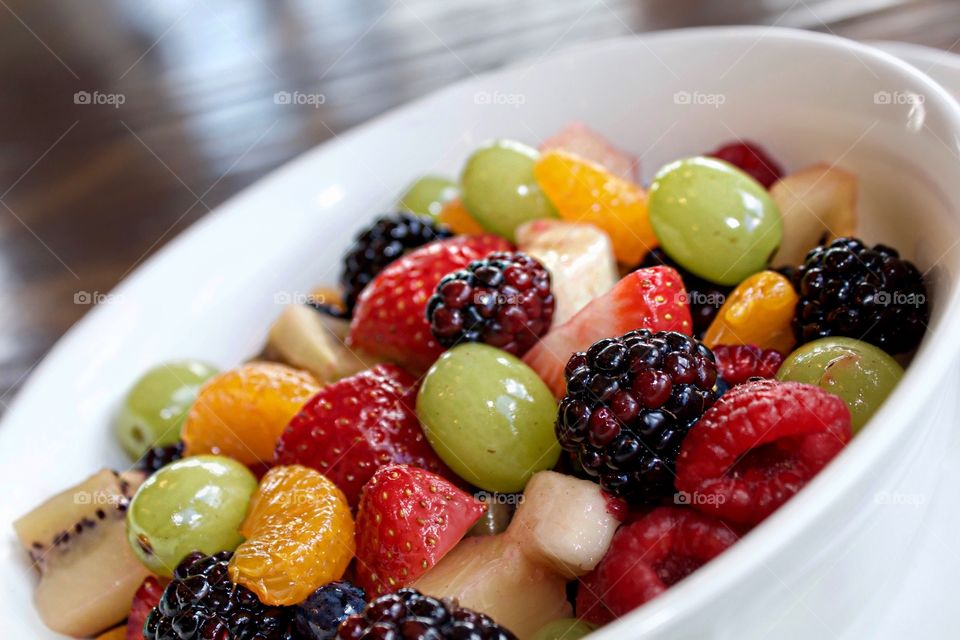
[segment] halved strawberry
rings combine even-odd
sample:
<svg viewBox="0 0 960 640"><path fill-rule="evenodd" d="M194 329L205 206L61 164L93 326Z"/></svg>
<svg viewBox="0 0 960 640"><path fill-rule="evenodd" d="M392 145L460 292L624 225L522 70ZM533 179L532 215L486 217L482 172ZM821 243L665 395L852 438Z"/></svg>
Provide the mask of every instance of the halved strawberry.
<svg viewBox="0 0 960 640"><path fill-rule="evenodd" d="M441 477L421 469L404 465L390 465L379 469L364 487L356 520L356 582L372 598L410 584L433 566L458 543L485 511L486 506Z"/></svg>
<svg viewBox="0 0 960 640"><path fill-rule="evenodd" d="M310 467L325 475L343 491L352 506L357 506L362 488L378 468L390 464L408 464L444 474L453 475L435 453L427 441L415 412L415 406L419 383L412 376L395 365L385 363L325 387L306 403L285 429L276 447L275 462L280 465L298 464Z"/></svg>
<svg viewBox="0 0 960 640"><path fill-rule="evenodd" d="M539 374L558 398L565 394L564 367L573 353L586 350L595 342L604 338L622 335L632 330L644 328L653 331L675 331L690 335L692 322L682 279L671 267L659 266L636 270L624 277L607 293L596 298L566 322L554 328L525 355L524 361Z"/></svg>
<svg viewBox="0 0 960 640"><path fill-rule="evenodd" d="M156 578L151 576L145 579L135 593L127 623L125 640L144 640L143 629L146 619L150 612L159 602L166 586Z"/></svg>
<svg viewBox="0 0 960 640"><path fill-rule="evenodd" d="M549 138L543 141L540 146L541 151L557 149L569 152L600 165L619 177L635 183L639 183L639 161L637 157L618 149L606 138L592 129L582 122L573 121Z"/></svg>
<svg viewBox="0 0 960 640"><path fill-rule="evenodd" d="M492 235L462 236L429 243L392 263L364 288L356 304L347 344L392 361L417 374L423 373L433 363L443 350L433 337L425 316L426 305L441 278L449 273L466 267L471 261L481 259L491 252L511 250L512 246L505 239Z"/></svg>

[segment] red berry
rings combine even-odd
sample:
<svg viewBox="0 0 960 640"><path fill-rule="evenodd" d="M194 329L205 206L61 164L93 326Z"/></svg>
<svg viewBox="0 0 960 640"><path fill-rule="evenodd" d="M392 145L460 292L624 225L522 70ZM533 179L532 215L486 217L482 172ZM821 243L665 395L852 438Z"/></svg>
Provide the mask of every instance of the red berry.
<svg viewBox="0 0 960 640"><path fill-rule="evenodd" d="M783 176L783 171L779 164L775 161L760 147L754 143L744 141L742 142L733 142L722 146L708 155L725 161L737 167L755 179L767 189Z"/></svg>
<svg viewBox="0 0 960 640"><path fill-rule="evenodd" d="M754 377L771 379L775 377L778 370L784 359L784 355L773 349L762 349L753 345L717 345L712 348L721 377L731 386L741 384Z"/></svg>
<svg viewBox="0 0 960 640"><path fill-rule="evenodd" d="M676 507L660 507L622 526L614 536L608 551L595 570L581 579L576 600L577 615L589 622L604 624L624 615L660 594L721 553L737 541L739 537L731 528L715 518L688 509Z"/></svg>
<svg viewBox="0 0 960 640"><path fill-rule="evenodd" d="M485 511L486 506L441 477L420 469L403 465L391 465L379 469L364 487L356 520L356 581L371 599L410 584L435 564L456 545Z"/></svg>
<svg viewBox="0 0 960 640"><path fill-rule="evenodd" d="M677 462L676 489L697 498L690 502L699 510L731 521L752 525L760 522L794 495L840 451L851 438L850 412L843 400L816 386L794 382L759 380L733 387L705 413L684 439Z"/></svg>
<svg viewBox="0 0 960 640"><path fill-rule="evenodd" d="M690 335L692 323L682 279L674 269L660 266L636 270L619 281L612 290L596 298L566 322L552 329L524 356L524 361L539 374L558 398L564 396L566 387L564 370L573 353L586 350L597 341L643 328L652 331L675 331Z"/></svg>
<svg viewBox="0 0 960 640"><path fill-rule="evenodd" d="M481 259L495 251L508 251L512 247L505 239L491 235L463 236L432 242L391 263L364 289L357 300L348 338L348 344L401 365L415 373L422 373L433 363L443 350L434 338L426 318L426 306L438 283L446 274L464 268L472 261Z"/></svg>
<svg viewBox="0 0 960 640"><path fill-rule="evenodd" d="M275 463L281 465L299 464L315 469L333 481L344 493L352 506L356 506L363 486L378 468L390 464L408 464L445 474L452 474L435 454L427 441L415 412L418 383L412 376L395 365L385 363L325 387L306 403L285 429L277 445Z"/></svg>
<svg viewBox="0 0 960 640"><path fill-rule="evenodd" d="M143 630L146 619L150 612L159 602L163 594L165 586L157 578L150 576L145 579L135 593L127 623L126 634L126 640L144 640Z"/></svg>

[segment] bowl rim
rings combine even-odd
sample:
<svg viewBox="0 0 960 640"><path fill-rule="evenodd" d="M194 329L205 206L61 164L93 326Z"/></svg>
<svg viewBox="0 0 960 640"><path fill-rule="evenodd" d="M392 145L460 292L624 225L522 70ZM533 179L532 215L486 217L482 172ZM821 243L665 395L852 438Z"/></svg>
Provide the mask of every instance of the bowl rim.
<svg viewBox="0 0 960 640"><path fill-rule="evenodd" d="M917 415L934 388L928 381L942 378L960 350L960 283L953 283L934 335L928 334L913 363L893 394L871 421L877 428L863 431L841 454L844 465L830 464L805 488L741 542L656 599L595 632L597 637L634 636L640 633L658 631L691 614L738 583L742 583L772 557L803 535L836 497L849 491L871 468L871 464L891 449L910 427L910 415ZM586 51L649 46L652 42L696 40L701 47L704 39L726 40L761 39L769 43L805 43L871 60L923 89L927 105L936 104L960 140L960 105L940 85L912 66L884 51L838 36L781 27L749 26L685 28L604 39L568 47L537 59L534 64L577 56ZM114 287L113 292L121 295L164 266L171 256L208 226L217 224L254 191L268 189L315 156L346 145L389 120L420 109L425 104L478 84L505 78L531 62L520 58L502 67L444 86L411 102L389 110L294 157L226 200L161 248ZM65 332L35 368L10 403L0 423L0 441L10 431L25 397L32 396L45 375L107 310L94 307Z"/></svg>

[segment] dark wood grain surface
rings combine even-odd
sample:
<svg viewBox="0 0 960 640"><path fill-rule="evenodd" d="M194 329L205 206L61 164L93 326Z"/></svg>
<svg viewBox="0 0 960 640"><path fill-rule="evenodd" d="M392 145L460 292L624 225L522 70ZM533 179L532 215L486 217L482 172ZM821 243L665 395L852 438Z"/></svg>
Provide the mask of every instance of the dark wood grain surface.
<svg viewBox="0 0 960 640"><path fill-rule="evenodd" d="M747 23L807 28L859 39L901 40L948 49L960 48L960 3L955 0L57 0L0 0L0 383L0 412L52 344L104 294L170 239L235 192L301 152L366 119L452 81L502 65L515 58L542 54L588 40L683 26ZM282 91L324 95L322 105L278 105L273 96Z"/></svg>

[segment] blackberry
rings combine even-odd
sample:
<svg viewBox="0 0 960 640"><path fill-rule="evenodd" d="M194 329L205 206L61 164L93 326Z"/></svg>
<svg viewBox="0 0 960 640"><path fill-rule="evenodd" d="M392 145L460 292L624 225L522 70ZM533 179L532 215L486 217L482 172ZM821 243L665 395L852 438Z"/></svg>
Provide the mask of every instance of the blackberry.
<svg viewBox="0 0 960 640"><path fill-rule="evenodd" d="M603 488L634 503L652 504L674 493L673 484L676 458L682 441L690 428L719 396L718 373L713 353L699 341L677 332L652 332L643 328L616 338L606 338L595 343L585 352L574 353L566 365L567 394L560 403L556 431L559 442L586 474L597 478Z"/></svg>
<svg viewBox="0 0 960 640"><path fill-rule="evenodd" d="M151 475L163 467L171 463L183 458L184 446L182 441L173 445L156 447L149 449L137 462L136 468Z"/></svg>
<svg viewBox="0 0 960 640"><path fill-rule="evenodd" d="M455 601L448 599L442 600L427 596L412 588L402 588L393 593L381 596L369 604L362 614L349 617L340 626L337 638L343 640L357 640L361 638L373 640L442 640L446 639L467 640L515 640L515 636L486 615L458 606Z"/></svg>
<svg viewBox="0 0 960 640"><path fill-rule="evenodd" d="M549 272L535 259L521 252L494 252L484 259L471 262L467 268L447 275L438 284L436 291L427 304L427 319L438 342L448 348L462 342L484 342L518 356L528 351L549 328L554 314L555 300L550 288L551 280Z"/></svg>
<svg viewBox="0 0 960 640"><path fill-rule="evenodd" d="M344 304L347 316L351 314L360 293L384 268L408 251L424 245L434 240L452 237L452 233L448 228L435 222L431 218L406 212L383 215L357 236L351 248L344 258L344 269L340 280L344 291Z"/></svg>
<svg viewBox="0 0 960 640"><path fill-rule="evenodd" d="M165 589L158 605L151 610L144 625L144 640L293 640L297 637L292 628L292 615L289 609L265 605L251 591L230 581L228 574L228 563L232 553L225 550L210 557L198 552L188 555L175 569L172 581Z"/></svg>
<svg viewBox="0 0 960 640"><path fill-rule="evenodd" d="M648 252L637 268L644 268L656 266L667 266L676 270L680 275L687 293L693 324L694 334L701 337L710 325L733 287L724 286L710 282L689 272L674 261L660 248L656 248Z"/></svg>
<svg viewBox="0 0 960 640"><path fill-rule="evenodd" d="M816 247L807 254L804 264L794 272L793 283L800 296L793 322L793 329L799 344L829 336L844 336L866 341L892 354L907 352L915 348L923 337L929 314L926 287L922 275L912 263L900 258L897 251L883 245L868 247L857 238L839 238L829 244Z"/></svg>
<svg viewBox="0 0 960 640"><path fill-rule="evenodd" d="M363 589L345 581L336 581L322 586L296 607L294 617L296 629L304 640L330 640L335 637L340 623L349 616L360 614L366 606L366 599Z"/></svg>

